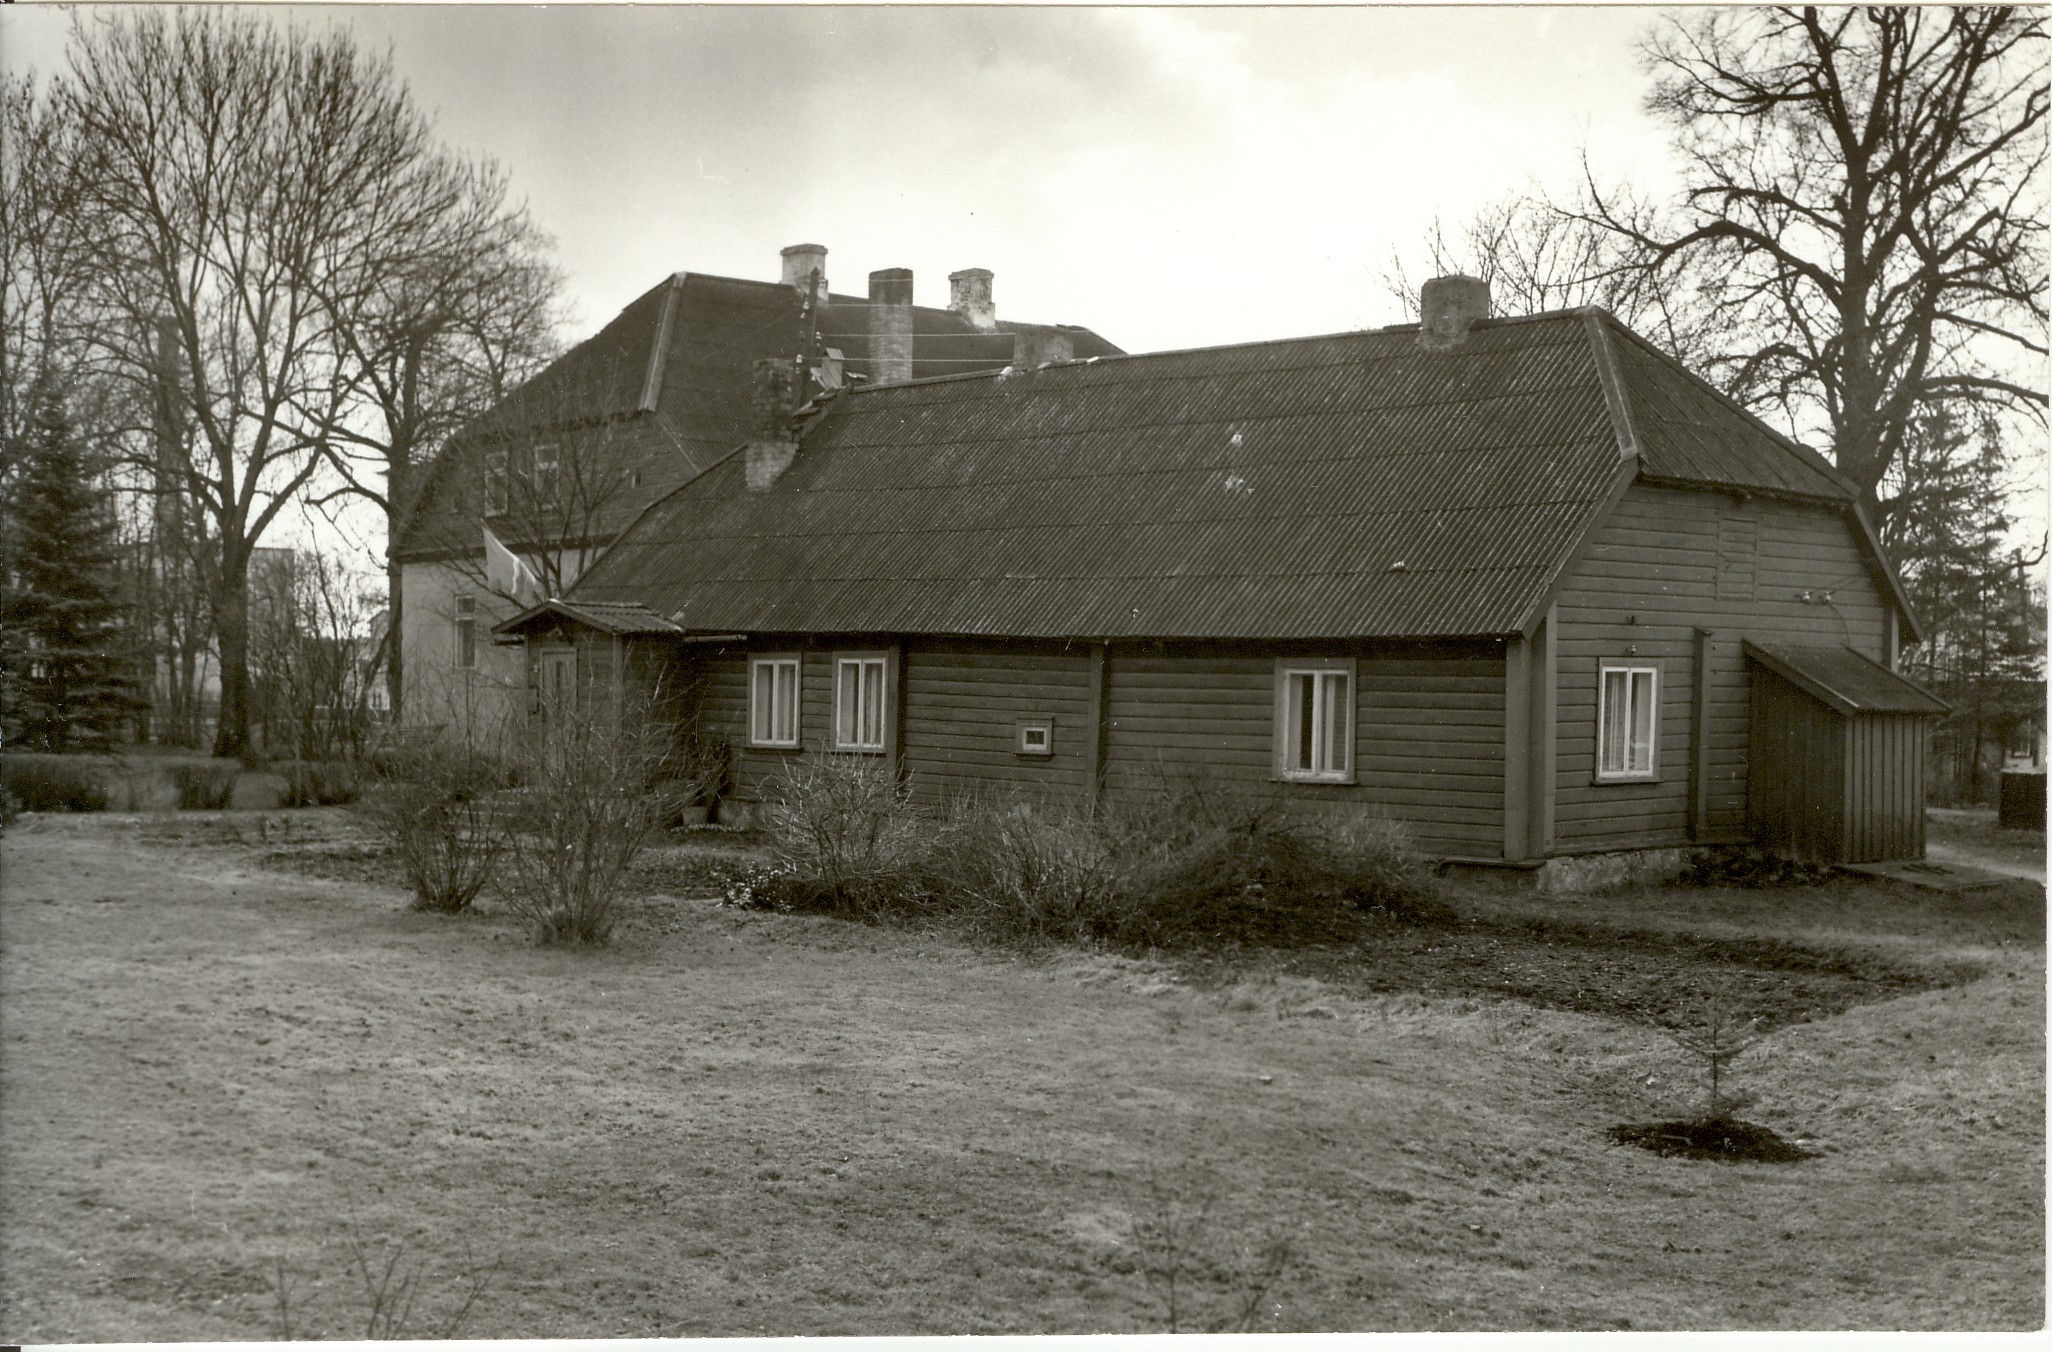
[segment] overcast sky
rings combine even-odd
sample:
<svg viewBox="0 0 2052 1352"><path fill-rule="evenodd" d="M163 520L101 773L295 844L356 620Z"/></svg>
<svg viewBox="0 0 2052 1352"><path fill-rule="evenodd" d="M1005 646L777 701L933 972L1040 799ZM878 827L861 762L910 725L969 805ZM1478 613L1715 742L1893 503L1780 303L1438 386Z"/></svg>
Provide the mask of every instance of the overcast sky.
<svg viewBox="0 0 2052 1352"><path fill-rule="evenodd" d="M559 246L581 337L674 270L773 279L784 244L822 242L835 289L861 295L873 268L911 267L921 304L945 305L950 270L992 268L1000 317L1086 324L1131 351L1331 331L1402 319L1379 279L1392 247L1414 248L1436 213L1453 222L1531 181L1571 180L1584 142L1608 173L1645 179L1664 173L1665 139L1639 109L1645 86L1635 49L1656 11L1614 8L1136 9L623 6L280 7L292 22L348 24L367 47L384 49L450 144L502 160ZM60 64L67 14L13 4L0 10L0 58L14 68Z"/></svg>

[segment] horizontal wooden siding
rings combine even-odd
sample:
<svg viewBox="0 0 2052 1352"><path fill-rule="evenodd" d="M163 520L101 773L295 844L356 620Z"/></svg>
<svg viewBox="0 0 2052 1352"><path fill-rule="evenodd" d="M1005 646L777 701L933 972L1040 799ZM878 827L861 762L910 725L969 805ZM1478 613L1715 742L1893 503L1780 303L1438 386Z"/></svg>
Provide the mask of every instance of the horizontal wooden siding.
<svg viewBox="0 0 2052 1352"><path fill-rule="evenodd" d="M1091 666L1088 648L1078 645L1065 650L1049 645L958 645L929 640L907 644L904 661L902 759L915 800L934 803L950 792L1032 790L1081 799L1089 793L1091 747L1097 733L1091 715ZM1016 719L1043 716L1053 718L1052 756L1021 756L1016 751Z"/></svg>
<svg viewBox="0 0 2052 1352"><path fill-rule="evenodd" d="M1112 647L1108 687L1107 792L1127 794L1193 778L1266 791L1273 787L1293 799L1359 806L1411 824L1421 847L1435 854L1495 858L1502 854L1504 712L1503 649L1498 643L1334 646L1292 654L1218 646ZM1357 660L1355 760L1357 782L1349 785L1274 784L1274 658L1279 655L1352 656Z"/></svg>
<svg viewBox="0 0 2052 1352"><path fill-rule="evenodd" d="M1688 817L1695 629L1709 630L1707 825L1713 840L1745 832L1748 774L1749 683L1740 644L1746 638L1813 644L1839 642L1885 662L1885 606L1844 518L1829 509L1761 499L1738 500L1723 494L1634 485L1625 495L1558 596L1557 759L1554 847L1558 852L1681 845L1691 840ZM1595 784L1597 667L1603 658L1656 662L1661 671L1657 782Z"/></svg>

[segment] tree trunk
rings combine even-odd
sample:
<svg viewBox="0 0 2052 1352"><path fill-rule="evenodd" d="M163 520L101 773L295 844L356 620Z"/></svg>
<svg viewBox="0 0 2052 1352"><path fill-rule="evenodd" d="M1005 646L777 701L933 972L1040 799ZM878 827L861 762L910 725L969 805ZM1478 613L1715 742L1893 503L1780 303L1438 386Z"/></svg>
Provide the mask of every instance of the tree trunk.
<svg viewBox="0 0 2052 1352"><path fill-rule="evenodd" d="M248 592L247 561L224 570L219 592L214 599L213 613L221 663L219 715L213 753L216 757L239 759L249 751Z"/></svg>

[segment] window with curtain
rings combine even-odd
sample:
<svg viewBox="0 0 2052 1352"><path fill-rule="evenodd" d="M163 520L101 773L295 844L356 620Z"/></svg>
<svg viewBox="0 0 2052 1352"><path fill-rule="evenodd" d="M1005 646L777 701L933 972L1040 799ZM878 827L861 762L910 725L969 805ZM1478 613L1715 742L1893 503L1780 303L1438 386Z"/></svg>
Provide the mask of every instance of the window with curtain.
<svg viewBox="0 0 2052 1352"><path fill-rule="evenodd" d="M750 658L750 743L755 746L794 748L799 745L799 659L794 654Z"/></svg>
<svg viewBox="0 0 2052 1352"><path fill-rule="evenodd" d="M887 747L887 659L881 654L840 655L836 659L836 689L835 750L881 752Z"/></svg>
<svg viewBox="0 0 2052 1352"><path fill-rule="evenodd" d="M1598 712L1599 744L1596 778L1603 781L1650 780L1656 777L1657 694L1659 673L1656 666L1605 665L1600 669Z"/></svg>

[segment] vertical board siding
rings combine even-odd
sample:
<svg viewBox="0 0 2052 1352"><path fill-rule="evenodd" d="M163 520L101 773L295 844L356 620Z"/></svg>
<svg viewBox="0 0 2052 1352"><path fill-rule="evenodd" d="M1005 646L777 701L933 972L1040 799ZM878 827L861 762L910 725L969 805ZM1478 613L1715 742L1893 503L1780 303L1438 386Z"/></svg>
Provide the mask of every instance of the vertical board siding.
<svg viewBox="0 0 2052 1352"><path fill-rule="evenodd" d="M1770 673L1756 669L1751 686L1752 747L1757 773L1748 804L1748 828L1758 842L1809 861L1838 862L1846 849L1845 822L1847 748L1847 720Z"/></svg>
<svg viewBox="0 0 2052 1352"><path fill-rule="evenodd" d="M1903 714L1872 713L1854 716L1848 723L1845 862L1854 863L1922 857L1925 843L1923 802L1925 730L1923 719Z"/></svg>
<svg viewBox="0 0 2052 1352"><path fill-rule="evenodd" d="M1007 645L956 646L924 641L908 645L905 653L902 752L914 800L933 804L952 792L1038 790L1081 799L1089 790L1091 749L1096 735L1090 690L1091 662L1088 650L1080 646L1067 651ZM1054 718L1053 756L1019 756L1014 721L1031 715Z"/></svg>
<svg viewBox="0 0 2052 1352"><path fill-rule="evenodd" d="M1751 689L1740 644L1747 638L1814 644L1839 642L1886 662L1886 607L1847 524L1837 512L1797 504L1635 484L1574 566L1557 600L1559 622L1554 840L1559 851L1687 845L1696 627L1716 631L1704 660L1708 673L1703 725L1708 763L1700 812L1709 837L1735 836L1746 828ZM1662 672L1655 783L1594 784L1598 662L1627 656L1657 662ZM1833 594L1830 604L1797 599L1804 592ZM1752 574L1747 588L1739 558L1751 554Z"/></svg>
<svg viewBox="0 0 2052 1352"><path fill-rule="evenodd" d="M1275 653L1221 645L1170 645L1142 650L1113 646L1110 659L1106 738L1106 789L1123 796L1182 781L1201 780L1307 801L1356 805L1410 824L1421 847L1434 854L1487 858L1503 857L1504 663L1500 644L1354 644L1289 655L1356 657L1354 785L1279 784L1274 780Z"/></svg>

